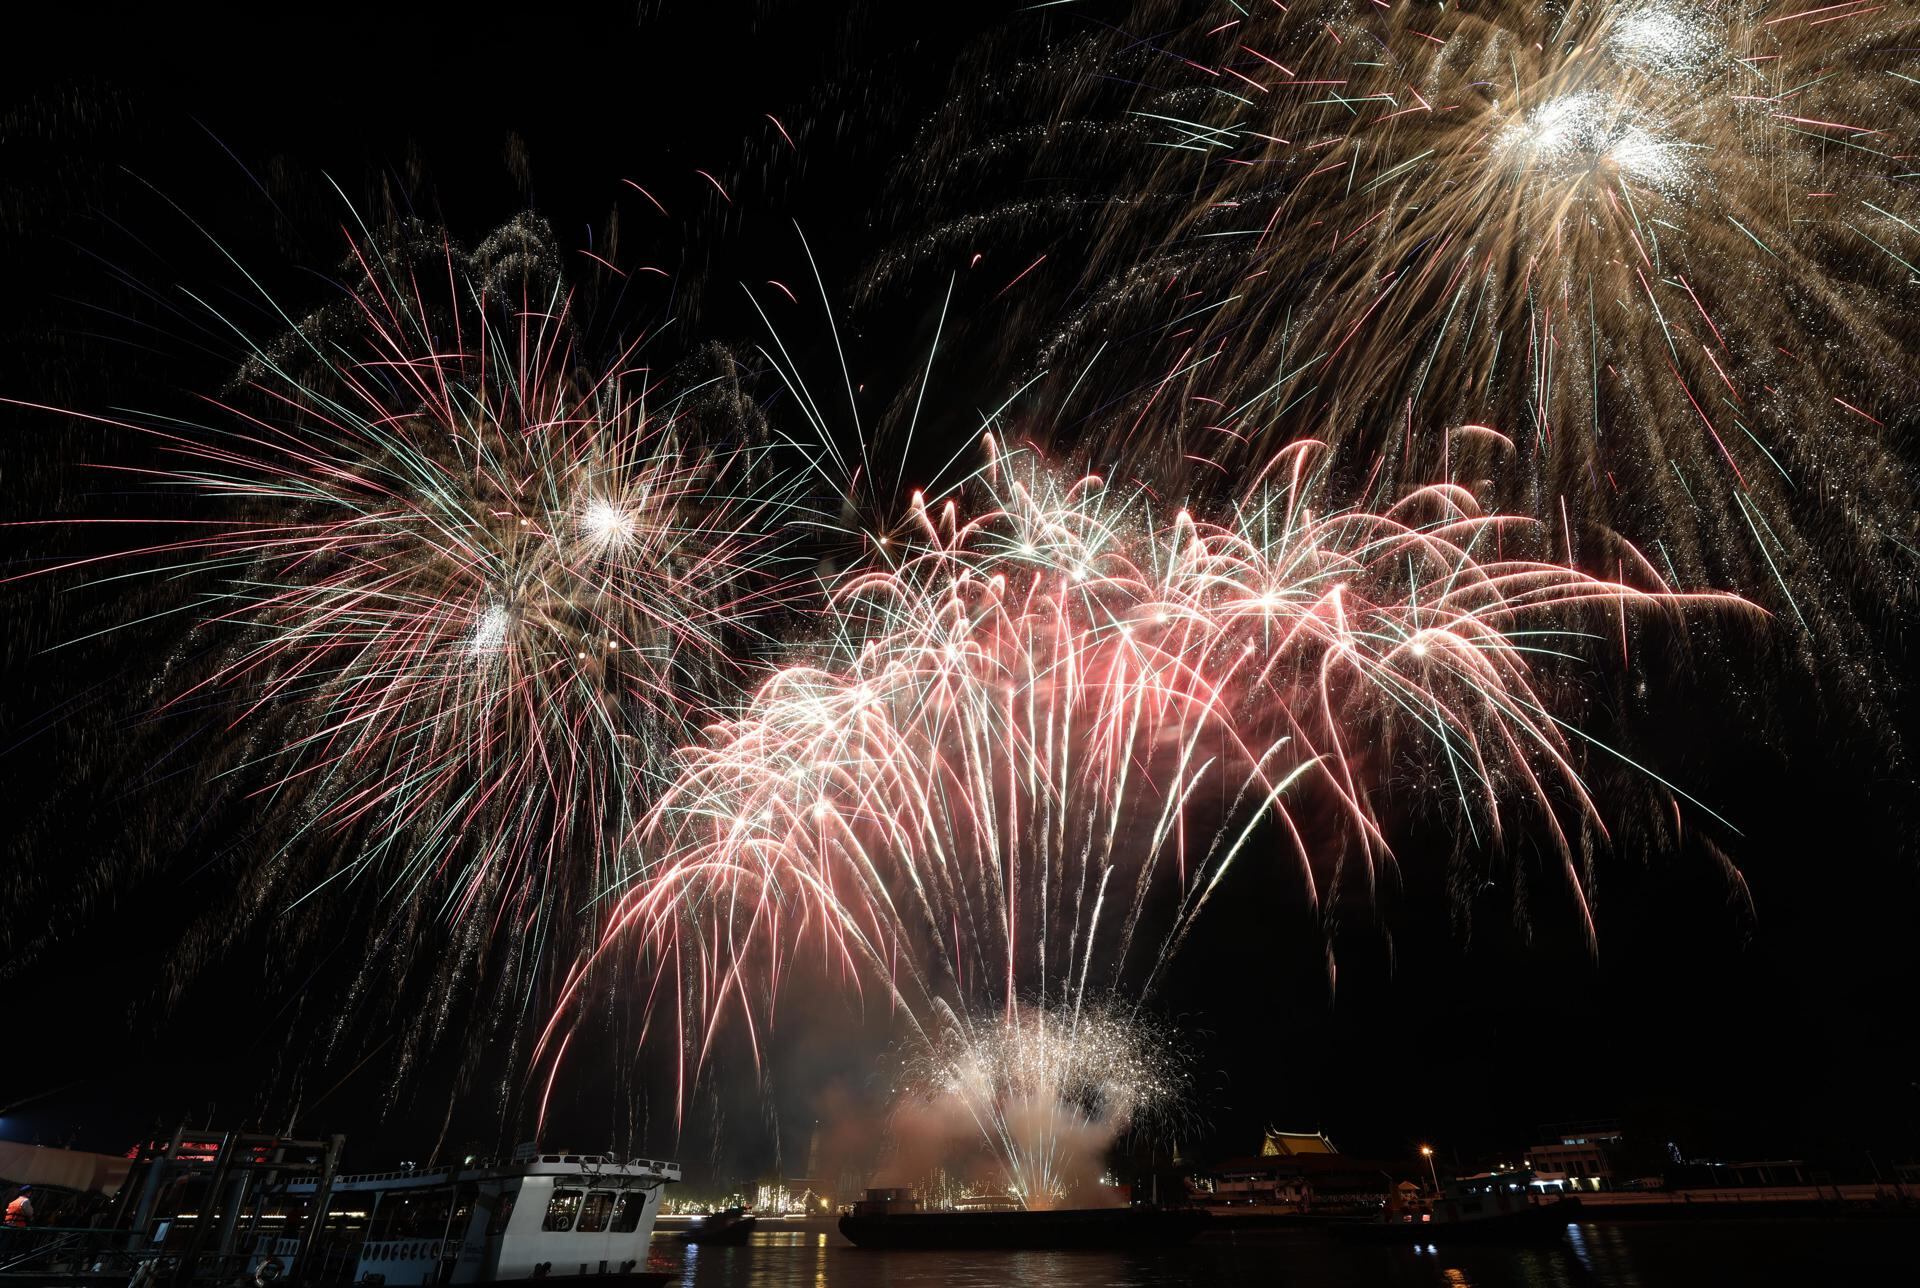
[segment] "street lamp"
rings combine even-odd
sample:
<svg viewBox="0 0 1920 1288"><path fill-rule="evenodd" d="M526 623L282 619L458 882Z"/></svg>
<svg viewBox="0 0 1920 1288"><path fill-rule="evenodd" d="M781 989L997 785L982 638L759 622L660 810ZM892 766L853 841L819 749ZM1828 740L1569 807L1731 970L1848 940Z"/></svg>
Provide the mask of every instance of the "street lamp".
<svg viewBox="0 0 1920 1288"><path fill-rule="evenodd" d="M1433 1161L1434 1151L1431 1146L1422 1144L1419 1148L1420 1153L1427 1163L1434 1192L1438 1193L1440 1188L1437 1181L1437 1175Z"/></svg>

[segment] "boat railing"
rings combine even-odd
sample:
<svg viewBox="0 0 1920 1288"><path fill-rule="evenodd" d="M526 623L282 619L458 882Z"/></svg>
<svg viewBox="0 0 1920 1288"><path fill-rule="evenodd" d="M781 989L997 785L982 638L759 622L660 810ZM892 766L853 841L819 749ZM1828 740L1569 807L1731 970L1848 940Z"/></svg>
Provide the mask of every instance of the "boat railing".
<svg viewBox="0 0 1920 1288"><path fill-rule="evenodd" d="M335 1190L372 1186L388 1183L416 1182L425 1185L448 1182L455 1177L496 1170L512 1172L529 1165L570 1166L591 1177L633 1168L654 1173L664 1179L677 1180L683 1170L675 1161L641 1158L625 1159L604 1155L533 1155L502 1163L484 1160L461 1166L426 1170L408 1169L338 1175L332 1183ZM293 1193L315 1189L317 1182L309 1177L288 1182L286 1188Z"/></svg>
<svg viewBox="0 0 1920 1288"><path fill-rule="evenodd" d="M86 1235L109 1233L87 1229L65 1229L53 1227L10 1228L0 1235L0 1274L19 1273L31 1269L37 1263L55 1262L79 1249Z"/></svg>
<svg viewBox="0 0 1920 1288"><path fill-rule="evenodd" d="M98 1227L42 1227L6 1230L0 1237L0 1277L26 1276L39 1281L52 1276L82 1282L94 1279L116 1279L136 1288L165 1283L176 1279L185 1255L181 1249L158 1247L125 1248L125 1231ZM252 1253L203 1250L192 1258L192 1278L226 1283L242 1277L248 1268Z"/></svg>

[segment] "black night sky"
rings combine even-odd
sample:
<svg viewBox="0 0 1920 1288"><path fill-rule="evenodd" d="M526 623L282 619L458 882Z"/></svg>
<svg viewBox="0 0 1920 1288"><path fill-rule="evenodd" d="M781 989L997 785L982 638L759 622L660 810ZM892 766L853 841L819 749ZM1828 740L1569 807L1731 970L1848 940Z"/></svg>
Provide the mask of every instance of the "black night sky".
<svg viewBox="0 0 1920 1288"><path fill-rule="evenodd" d="M803 229L844 319L851 375L875 409L918 381L945 284L928 277L856 308L851 283L921 213L891 172L982 40L1042 42L1095 15L1038 15L984 5L853 4L835 16L799 0L655 1L492 20L464 8L336 7L213 22L159 10L111 19L78 12L13 41L0 116L0 398L103 415L183 413L232 377L239 351L191 295L268 334L275 324L237 265L278 299L309 306L329 289L353 209L406 209L470 242L527 208L548 221L589 301L586 332L600 340L662 323L750 348L765 332L737 283L812 281L794 227ZM1287 864L1247 865L1180 959L1158 1004L1197 1047L1193 1151L1246 1152L1263 1126L1325 1131L1353 1153L1399 1156L1422 1139L1465 1157L1520 1148L1541 1123L1611 1117L1692 1157L1805 1158L1843 1166L1920 1151L1920 1038L1916 1038L1914 707L1912 642L1897 607L1873 627L1900 692L1868 708L1826 692L1755 645L1656 674L1630 721L1600 701L1587 717L1738 827L1715 835L1751 892L1751 914L1701 849L1648 854L1627 834L1598 860L1598 953L1589 953L1544 852L1514 843L1524 883L1450 875L1438 837L1400 842L1400 887L1311 913ZM349 953L278 962L267 936L247 932L172 988L180 932L219 903L217 854L247 843L241 820L197 811L171 766L194 752L186 729L139 767L126 757L177 629L163 619L88 638L139 613L134 591L72 575L18 576L111 548L122 532L62 525L69 516L152 516L154 500L91 465L140 462L123 438L59 414L0 407L0 504L6 535L0 757L9 835L0 857L0 1135L114 1151L184 1118L348 1132L352 1159L367 1167L447 1144L511 1145L525 1124L502 1119L497 1058L448 1111L449 1055L437 1055L395 1089L387 1037L356 1032L324 1063L310 1040L358 967ZM734 1068L676 1139L671 1103L646 1061L595 1086L578 1058L549 1130L587 1149L611 1135L735 1176L793 1159L825 1097L870 1075L874 1049L850 1003L834 1002L817 1025L791 1016L770 1041L767 1093ZM996 292L1047 246L1001 248L955 291L956 316L910 470L952 454L1021 374L995 346ZM838 379L816 308L790 322L802 368ZM185 842L122 865L160 815ZM619 282L593 267L615 237L619 261L665 269ZM1071 303L1071 275L1041 273L1030 295ZM609 1105L639 1099L638 1124ZM787 150L769 113L800 142Z"/></svg>

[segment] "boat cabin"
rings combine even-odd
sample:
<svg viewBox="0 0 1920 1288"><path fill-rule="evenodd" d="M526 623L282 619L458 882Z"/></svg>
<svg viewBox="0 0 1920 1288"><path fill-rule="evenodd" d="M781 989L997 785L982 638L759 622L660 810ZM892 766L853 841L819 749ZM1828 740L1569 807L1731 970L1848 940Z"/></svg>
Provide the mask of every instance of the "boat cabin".
<svg viewBox="0 0 1920 1288"><path fill-rule="evenodd" d="M284 1209L273 1224L286 1231L306 1228L310 1208L318 1207L306 1277L317 1281L393 1285L461 1284L630 1273L644 1266L665 1186L681 1178L678 1163L643 1159L623 1161L600 1155L527 1153L510 1163L339 1176L324 1190L314 1179L289 1183L277 1196ZM249 1272L266 1280L290 1273L302 1240L265 1233L256 1241Z"/></svg>

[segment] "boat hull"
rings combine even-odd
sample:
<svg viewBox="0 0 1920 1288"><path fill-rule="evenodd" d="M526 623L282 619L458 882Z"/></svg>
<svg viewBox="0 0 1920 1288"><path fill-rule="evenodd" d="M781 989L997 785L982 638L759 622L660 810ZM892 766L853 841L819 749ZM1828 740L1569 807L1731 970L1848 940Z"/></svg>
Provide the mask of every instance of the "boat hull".
<svg viewBox="0 0 1920 1288"><path fill-rule="evenodd" d="M1172 1246L1190 1242L1210 1221L1209 1213L1188 1209L1115 1208L1032 1212L904 1212L845 1215L839 1221L840 1232L858 1247L898 1249L1056 1249Z"/></svg>
<svg viewBox="0 0 1920 1288"><path fill-rule="evenodd" d="M757 1226L757 1217L748 1216L717 1224L701 1223L678 1233L676 1237L680 1242L692 1244L730 1246L744 1245L750 1242L751 1236Z"/></svg>

